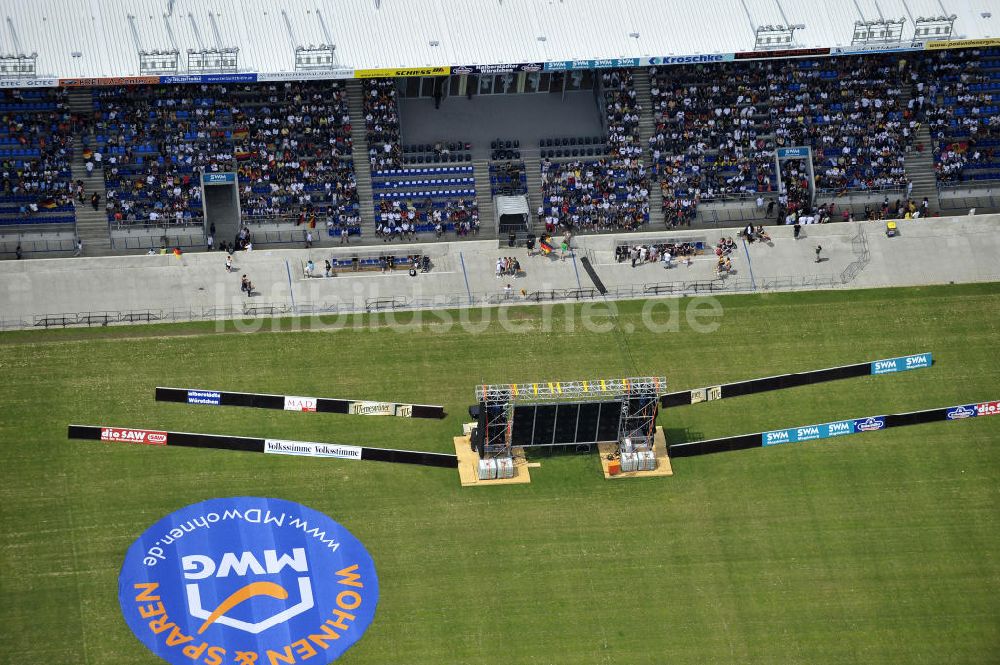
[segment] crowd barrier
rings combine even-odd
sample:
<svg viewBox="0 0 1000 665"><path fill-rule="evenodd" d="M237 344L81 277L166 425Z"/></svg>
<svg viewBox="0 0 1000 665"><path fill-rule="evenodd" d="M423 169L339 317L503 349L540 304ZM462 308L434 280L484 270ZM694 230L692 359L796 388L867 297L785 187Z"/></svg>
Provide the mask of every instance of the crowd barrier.
<svg viewBox="0 0 1000 665"><path fill-rule="evenodd" d="M967 404L910 412L854 418L819 424L670 445L667 452L671 458L696 456L706 454L831 438L868 432L881 431L888 428L933 422L962 420L974 417L980 417L1000 414L1000 401L989 401L973 404Z"/></svg>
<svg viewBox="0 0 1000 665"><path fill-rule="evenodd" d="M445 417L444 406L314 397L265 394L208 390L200 388L182 388L156 387L155 394L155 401L217 406L235 406L293 411L318 412L373 416L378 415L412 418L430 418L439 419Z"/></svg>
<svg viewBox="0 0 1000 665"><path fill-rule="evenodd" d="M400 463L445 468L458 468L457 456L448 454L313 442L211 434L178 432L119 427L76 425L70 424L68 428L68 438L138 445L191 447L308 457Z"/></svg>
<svg viewBox="0 0 1000 665"><path fill-rule="evenodd" d="M668 407L691 404L823 382L866 375L879 375L903 371L931 367L933 360L930 352L802 372L786 374L669 393L661 397L661 406Z"/></svg>

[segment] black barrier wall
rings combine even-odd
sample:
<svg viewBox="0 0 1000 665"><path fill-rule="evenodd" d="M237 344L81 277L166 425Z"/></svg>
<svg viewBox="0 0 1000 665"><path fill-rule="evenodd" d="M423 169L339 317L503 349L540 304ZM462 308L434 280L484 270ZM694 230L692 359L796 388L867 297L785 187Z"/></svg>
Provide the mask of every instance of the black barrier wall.
<svg viewBox="0 0 1000 665"><path fill-rule="evenodd" d="M661 407L671 407L770 391L854 377L871 375L871 362L867 362L836 367L760 378L685 391L681 391L669 393L661 398Z"/></svg>
<svg viewBox="0 0 1000 665"><path fill-rule="evenodd" d="M72 425L68 425L68 439L77 439L157 446L162 445L264 453L269 439L197 433L171 432L130 428ZM447 468L458 468L457 456L448 454L367 447L342 446L309 442L283 441L281 443L315 451L321 447L348 448L359 451L358 459L366 461L377 461ZM334 458L332 456L314 452L314 454L298 453L298 456Z"/></svg>
<svg viewBox="0 0 1000 665"><path fill-rule="evenodd" d="M233 406L282 410L303 411L360 415L377 415L429 419L441 419L445 417L444 407L439 405L426 405L315 397L306 397L182 388L157 387L155 393L156 401L215 406Z"/></svg>
<svg viewBox="0 0 1000 665"><path fill-rule="evenodd" d="M1000 402L984 402L979 404L968 404L895 414L872 416L819 424L698 441L668 445L668 454L670 458L686 457L745 449L836 438L841 436L881 431L889 428L937 422L954 422L982 415L994 415L1000 411ZM784 434L796 432L803 438L791 439Z"/></svg>

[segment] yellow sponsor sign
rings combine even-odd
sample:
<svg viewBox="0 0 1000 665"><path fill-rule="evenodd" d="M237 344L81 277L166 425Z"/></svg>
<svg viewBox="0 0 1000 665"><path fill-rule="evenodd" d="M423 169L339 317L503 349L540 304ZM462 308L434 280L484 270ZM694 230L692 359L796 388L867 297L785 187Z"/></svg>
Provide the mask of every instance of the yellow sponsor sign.
<svg viewBox="0 0 1000 665"><path fill-rule="evenodd" d="M410 77L441 76L446 76L450 75L450 67L418 67L414 68L364 69L354 70L354 78L366 79L367 78L387 78Z"/></svg>
<svg viewBox="0 0 1000 665"><path fill-rule="evenodd" d="M1000 46L1000 38L989 38L985 39L947 40L927 41L924 46L926 50L952 49L967 48L980 48L996 46Z"/></svg>

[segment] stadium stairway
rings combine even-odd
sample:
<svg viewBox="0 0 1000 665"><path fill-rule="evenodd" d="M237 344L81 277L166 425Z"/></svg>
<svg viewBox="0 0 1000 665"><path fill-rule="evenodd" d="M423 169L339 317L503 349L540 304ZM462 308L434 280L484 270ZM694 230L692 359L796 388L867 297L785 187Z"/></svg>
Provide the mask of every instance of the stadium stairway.
<svg viewBox="0 0 1000 665"><path fill-rule="evenodd" d="M372 182L363 106L364 93L362 81L358 79L347 80L348 108L351 120L352 153L361 218L362 239L375 239L375 230L374 209L372 195Z"/></svg>
<svg viewBox="0 0 1000 665"><path fill-rule="evenodd" d="M648 151L649 141L655 131L655 127L651 94L651 84L648 68L642 67L633 70L634 86L638 102L641 108L639 116L639 140L644 152L644 161L649 158ZM651 176L649 196L650 220L650 225L665 223L662 213L662 192Z"/></svg>
<svg viewBox="0 0 1000 665"><path fill-rule="evenodd" d="M112 254L109 227L106 214L106 192L102 169L95 168L93 174L88 175L86 169L86 161L83 156L84 146L82 136L76 133L73 138L74 154L72 164L72 176L74 181L83 180L85 187L85 204L76 203L76 234L84 242L84 255L95 256ZM70 90L68 102L71 111L85 119L89 125L93 121L93 102L92 93L89 88L77 89ZM94 211L89 201L90 197L96 191L101 197L101 203L98 211Z"/></svg>
<svg viewBox="0 0 1000 665"><path fill-rule="evenodd" d="M480 221L480 232L479 239L495 238L496 232L494 209L490 178L489 161L485 159L479 159L472 162Z"/></svg>
<svg viewBox="0 0 1000 665"><path fill-rule="evenodd" d="M541 177L540 173L541 161L538 152L533 150L526 154L524 159L525 169L527 177L527 186L529 202L529 210L531 214L531 228L537 230L538 219L537 214L538 208L543 205L541 189Z"/></svg>
<svg viewBox="0 0 1000 665"><path fill-rule="evenodd" d="M913 184L911 198L919 202L925 197L927 197L931 214L940 211L940 206L934 166L934 152L932 140L928 127L922 124L918 127L915 138L917 144L923 144L924 148L921 153L914 149L906 155L904 163L906 174Z"/></svg>

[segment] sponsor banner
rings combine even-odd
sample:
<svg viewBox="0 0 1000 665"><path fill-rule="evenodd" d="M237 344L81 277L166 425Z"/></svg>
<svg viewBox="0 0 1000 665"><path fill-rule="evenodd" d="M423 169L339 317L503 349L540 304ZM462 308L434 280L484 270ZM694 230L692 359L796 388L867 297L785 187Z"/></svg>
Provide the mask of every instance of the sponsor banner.
<svg viewBox="0 0 1000 665"><path fill-rule="evenodd" d="M264 453L275 454L357 460L361 460L362 448L354 446L308 442L274 439L265 439Z"/></svg>
<svg viewBox="0 0 1000 665"><path fill-rule="evenodd" d="M793 442L797 441L796 434L796 428L764 432L761 435L762 441L761 441L763 447Z"/></svg>
<svg viewBox="0 0 1000 665"><path fill-rule="evenodd" d="M878 375L928 367L932 365L932 353L922 353L913 355L888 359L879 360L871 362L871 374Z"/></svg>
<svg viewBox="0 0 1000 665"><path fill-rule="evenodd" d="M766 446L822 439L853 434L861 431L857 425L860 421L852 419L833 422L765 432L761 433L761 445ZM881 425L884 426L884 418Z"/></svg>
<svg viewBox="0 0 1000 665"><path fill-rule="evenodd" d="M946 413L946 418L949 420L955 420L964 419L978 416L978 405L971 404L969 405L961 405L949 408Z"/></svg>
<svg viewBox="0 0 1000 665"><path fill-rule="evenodd" d="M258 80L258 75L255 73L232 73L230 74L179 75L166 75L157 77L160 84L210 83L239 83L254 82Z"/></svg>
<svg viewBox="0 0 1000 665"><path fill-rule="evenodd" d="M339 658L360 639L374 619L379 596L379 585L374 562L362 543L346 529L326 515L298 503L273 498L239 497L206 500L171 513L146 530L128 549L118 580L119 603L126 623L139 640L157 656L172 665L276 663L308 662L329 663Z"/></svg>
<svg viewBox="0 0 1000 665"><path fill-rule="evenodd" d="M977 404L975 408L978 416L991 416L1000 414L1000 401L991 401Z"/></svg>
<svg viewBox="0 0 1000 665"><path fill-rule="evenodd" d="M914 51L923 50L923 43L918 41L913 42L892 44L876 43L866 45L864 44L858 44L847 47L832 47L830 50L831 55L837 56L846 55L869 55L879 53L893 53L907 51Z"/></svg>
<svg viewBox="0 0 1000 665"><path fill-rule="evenodd" d="M989 47L1000 46L1000 38L988 38L984 39L946 40L927 41L924 45L925 50L957 49L972 48L985 48Z"/></svg>
<svg viewBox="0 0 1000 665"><path fill-rule="evenodd" d="M884 416L873 416L863 419L856 419L854 422L854 428L857 433L882 430L886 427L886 421Z"/></svg>
<svg viewBox="0 0 1000 665"><path fill-rule="evenodd" d="M224 173L202 173L202 178L203 184L209 185L210 184L221 184L236 183L236 174L231 172L226 172Z"/></svg>
<svg viewBox="0 0 1000 665"><path fill-rule="evenodd" d="M354 69L327 69L329 70L311 71L257 73L257 82L276 81L318 80L337 79L348 79L354 77Z"/></svg>
<svg viewBox="0 0 1000 665"><path fill-rule="evenodd" d="M808 157L809 153L809 149L806 147L791 147L787 148L777 148L777 155L779 158L792 157Z"/></svg>
<svg viewBox="0 0 1000 665"><path fill-rule="evenodd" d="M211 391L187 390L187 403L192 404L220 405L221 401L221 392Z"/></svg>
<svg viewBox="0 0 1000 665"><path fill-rule="evenodd" d="M722 398L722 385L691 390L691 404L699 403L709 401L717 400Z"/></svg>
<svg viewBox="0 0 1000 665"><path fill-rule="evenodd" d="M734 60L734 54L697 54L695 55L667 56L646 58L644 63L652 66L689 64L730 62Z"/></svg>
<svg viewBox="0 0 1000 665"><path fill-rule="evenodd" d="M211 74L201 75L203 83L248 83L257 81L257 75L254 73L232 73L230 74Z"/></svg>
<svg viewBox="0 0 1000 665"><path fill-rule="evenodd" d="M595 68L626 68L639 67L641 63L640 58L619 58L617 59L596 59L592 61L592 66Z"/></svg>
<svg viewBox="0 0 1000 665"><path fill-rule="evenodd" d="M856 433L854 420L844 420L825 424L819 426L821 430L821 434L820 438L827 438L852 434Z"/></svg>
<svg viewBox="0 0 1000 665"><path fill-rule="evenodd" d="M109 86L132 85L144 85L159 84L161 76L124 76L122 77L103 77L81 78L59 78L59 87L88 87Z"/></svg>
<svg viewBox="0 0 1000 665"><path fill-rule="evenodd" d="M162 84L177 84L198 83L202 82L202 75L164 75L159 77L159 82Z"/></svg>
<svg viewBox="0 0 1000 665"><path fill-rule="evenodd" d="M457 75L482 74L501 74L519 72L539 72L543 70L545 64L538 62L534 63L511 63L479 65L464 65L451 68L451 75Z"/></svg>
<svg viewBox="0 0 1000 665"><path fill-rule="evenodd" d="M811 56L821 56L830 55L830 47L824 47L822 48L792 49L761 51L740 52L734 53L734 60L774 59L789 58Z"/></svg>
<svg viewBox="0 0 1000 665"><path fill-rule="evenodd" d="M168 437L167 433L162 431L137 429L108 427L101 427L100 440L112 442L141 444L144 445L166 445Z"/></svg>
<svg viewBox="0 0 1000 665"><path fill-rule="evenodd" d="M594 68L594 61L590 60L575 60L573 61L558 61L546 62L544 65L544 71L565 71L579 69L590 69Z"/></svg>
<svg viewBox="0 0 1000 665"><path fill-rule="evenodd" d="M450 67L417 67L415 68L357 69L353 71L353 77L361 79L372 78L424 77L427 76L446 76L450 75Z"/></svg>
<svg viewBox="0 0 1000 665"><path fill-rule="evenodd" d="M284 410L293 411L298 411L315 412L317 409L317 398L312 397L284 396Z"/></svg>
<svg viewBox="0 0 1000 665"><path fill-rule="evenodd" d="M348 412L351 415L376 416L390 416L410 418L413 412L413 405L371 401L354 401L349 403Z"/></svg>
<svg viewBox="0 0 1000 665"><path fill-rule="evenodd" d="M817 425L812 425L808 426L795 428L795 432L794 441L807 441L822 438L821 426Z"/></svg>
<svg viewBox="0 0 1000 665"><path fill-rule="evenodd" d="M59 79L55 78L27 78L25 79L4 79L0 80L0 88L32 88L55 87L59 86Z"/></svg>
<svg viewBox="0 0 1000 665"><path fill-rule="evenodd" d="M395 415L396 404L392 403L371 401L355 401L350 403L348 413L352 415Z"/></svg>

